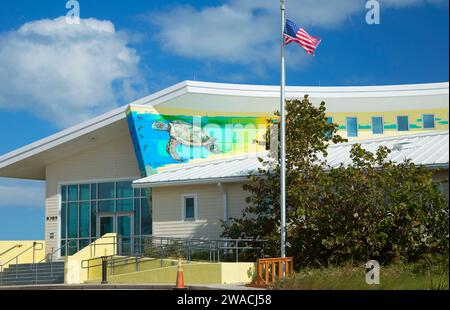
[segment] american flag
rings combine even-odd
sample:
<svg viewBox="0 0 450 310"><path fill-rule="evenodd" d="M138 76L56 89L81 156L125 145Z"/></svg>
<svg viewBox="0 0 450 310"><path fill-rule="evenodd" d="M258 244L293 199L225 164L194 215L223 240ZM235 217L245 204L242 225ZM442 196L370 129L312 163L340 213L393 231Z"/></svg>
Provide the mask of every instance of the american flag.
<svg viewBox="0 0 450 310"><path fill-rule="evenodd" d="M309 35L303 28L301 28L293 22L287 19L285 28L284 33L284 39L286 46L292 42L296 42L304 48L309 55L314 55L316 48L320 44L321 40L314 36Z"/></svg>

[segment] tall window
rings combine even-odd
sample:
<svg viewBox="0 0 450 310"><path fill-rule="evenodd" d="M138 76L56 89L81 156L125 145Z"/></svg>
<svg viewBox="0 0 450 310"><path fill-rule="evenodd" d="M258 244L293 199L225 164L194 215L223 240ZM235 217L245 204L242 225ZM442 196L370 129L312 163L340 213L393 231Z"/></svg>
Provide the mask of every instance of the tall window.
<svg viewBox="0 0 450 310"><path fill-rule="evenodd" d="M328 139L330 139L332 136L332 131L328 131L325 133L325 137ZM326 117L326 120L327 124L332 124L333 122L333 118L331 117Z"/></svg>
<svg viewBox="0 0 450 310"><path fill-rule="evenodd" d="M143 189L133 189L130 181L110 182L61 185L61 213L60 234L62 250L61 255L72 255L98 238L106 232L115 232L119 234L126 234L130 240L139 235L152 235L151 196L151 190Z"/></svg>
<svg viewBox="0 0 450 310"><path fill-rule="evenodd" d="M427 114L423 115L423 128L428 129L434 129L435 127L435 118L433 114Z"/></svg>
<svg viewBox="0 0 450 310"><path fill-rule="evenodd" d="M372 117L372 130L373 134L383 134L384 132L383 117Z"/></svg>
<svg viewBox="0 0 450 310"><path fill-rule="evenodd" d="M347 117L347 136L350 137L357 137L358 135L358 122L356 117Z"/></svg>
<svg viewBox="0 0 450 310"><path fill-rule="evenodd" d="M397 125L398 131L408 131L409 129L409 121L408 116L397 116Z"/></svg>
<svg viewBox="0 0 450 310"><path fill-rule="evenodd" d="M188 221L192 221L196 220L196 206L197 200L196 195L184 195L182 196L183 206L183 220Z"/></svg>

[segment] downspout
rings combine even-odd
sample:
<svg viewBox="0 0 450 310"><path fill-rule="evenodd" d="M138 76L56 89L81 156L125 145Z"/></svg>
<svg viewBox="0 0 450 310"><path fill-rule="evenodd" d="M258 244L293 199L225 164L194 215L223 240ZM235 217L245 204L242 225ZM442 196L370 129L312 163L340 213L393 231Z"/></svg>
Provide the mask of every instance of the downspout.
<svg viewBox="0 0 450 310"><path fill-rule="evenodd" d="M222 194L222 198L223 216L223 220L226 224L228 221L228 196L226 191L222 183L220 182L216 184L219 188Z"/></svg>

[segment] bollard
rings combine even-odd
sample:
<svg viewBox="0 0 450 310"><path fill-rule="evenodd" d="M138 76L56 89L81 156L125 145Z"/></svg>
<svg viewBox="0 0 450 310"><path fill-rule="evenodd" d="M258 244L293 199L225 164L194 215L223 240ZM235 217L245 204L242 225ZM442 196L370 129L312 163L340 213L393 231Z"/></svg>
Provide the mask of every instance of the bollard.
<svg viewBox="0 0 450 310"><path fill-rule="evenodd" d="M101 257L102 261L102 279L101 284L107 284L107 261L108 257L107 256L103 256Z"/></svg>

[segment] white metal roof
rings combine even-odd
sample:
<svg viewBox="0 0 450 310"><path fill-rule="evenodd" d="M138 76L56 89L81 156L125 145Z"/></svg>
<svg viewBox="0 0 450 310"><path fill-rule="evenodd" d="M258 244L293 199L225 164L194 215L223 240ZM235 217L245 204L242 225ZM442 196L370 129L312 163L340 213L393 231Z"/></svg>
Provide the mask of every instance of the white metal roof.
<svg viewBox="0 0 450 310"><path fill-rule="evenodd" d="M65 154L65 149L77 147L77 151L82 151L87 142L102 136L98 141L104 141L108 135L119 133L126 125L126 111L129 106L153 106L162 105L169 108L202 109L216 109L216 103L225 108L224 112L236 111L237 107L241 110L246 107L255 113L274 111L278 105L279 91L279 86L251 85L214 83L193 81L184 81L131 103L94 118L8 153L0 156L0 177L10 177L45 180L45 164L63 158ZM312 100L326 100L328 112L340 111L341 107L346 106L348 111L375 111L381 107L388 110L410 109L422 108L425 101L428 109L448 107L449 82L422 84L352 87L286 87L287 98L301 98L305 94L310 94Z"/></svg>
<svg viewBox="0 0 450 310"><path fill-rule="evenodd" d="M346 143L335 145L329 147L327 161L330 167L338 167L342 162L345 166L351 163L350 154L350 150L353 144L357 143L361 144L363 148L374 153L381 146L388 146L392 151L389 155L388 159L396 162L400 162L408 158L418 165L424 165L430 168L439 167L448 167L449 163L449 132L439 132L397 137L375 139L350 143ZM175 166L169 169L164 169L160 173L137 180L133 182L133 186L137 188L144 187L159 187L175 185L181 185L200 184L220 182L232 182L245 181L249 173L257 171L261 164L257 157L266 157L267 153L210 161L212 160L207 160L193 164L184 164Z"/></svg>
<svg viewBox="0 0 450 310"><path fill-rule="evenodd" d="M243 181L247 179L247 175L251 172L257 172L261 164L257 158L268 156L264 153L262 154L255 154L217 160L206 160L202 162L198 162L193 164L181 164L177 165L172 168L165 169L159 173L137 180L133 182L134 187L158 187L185 184L200 184L222 182L232 182Z"/></svg>

